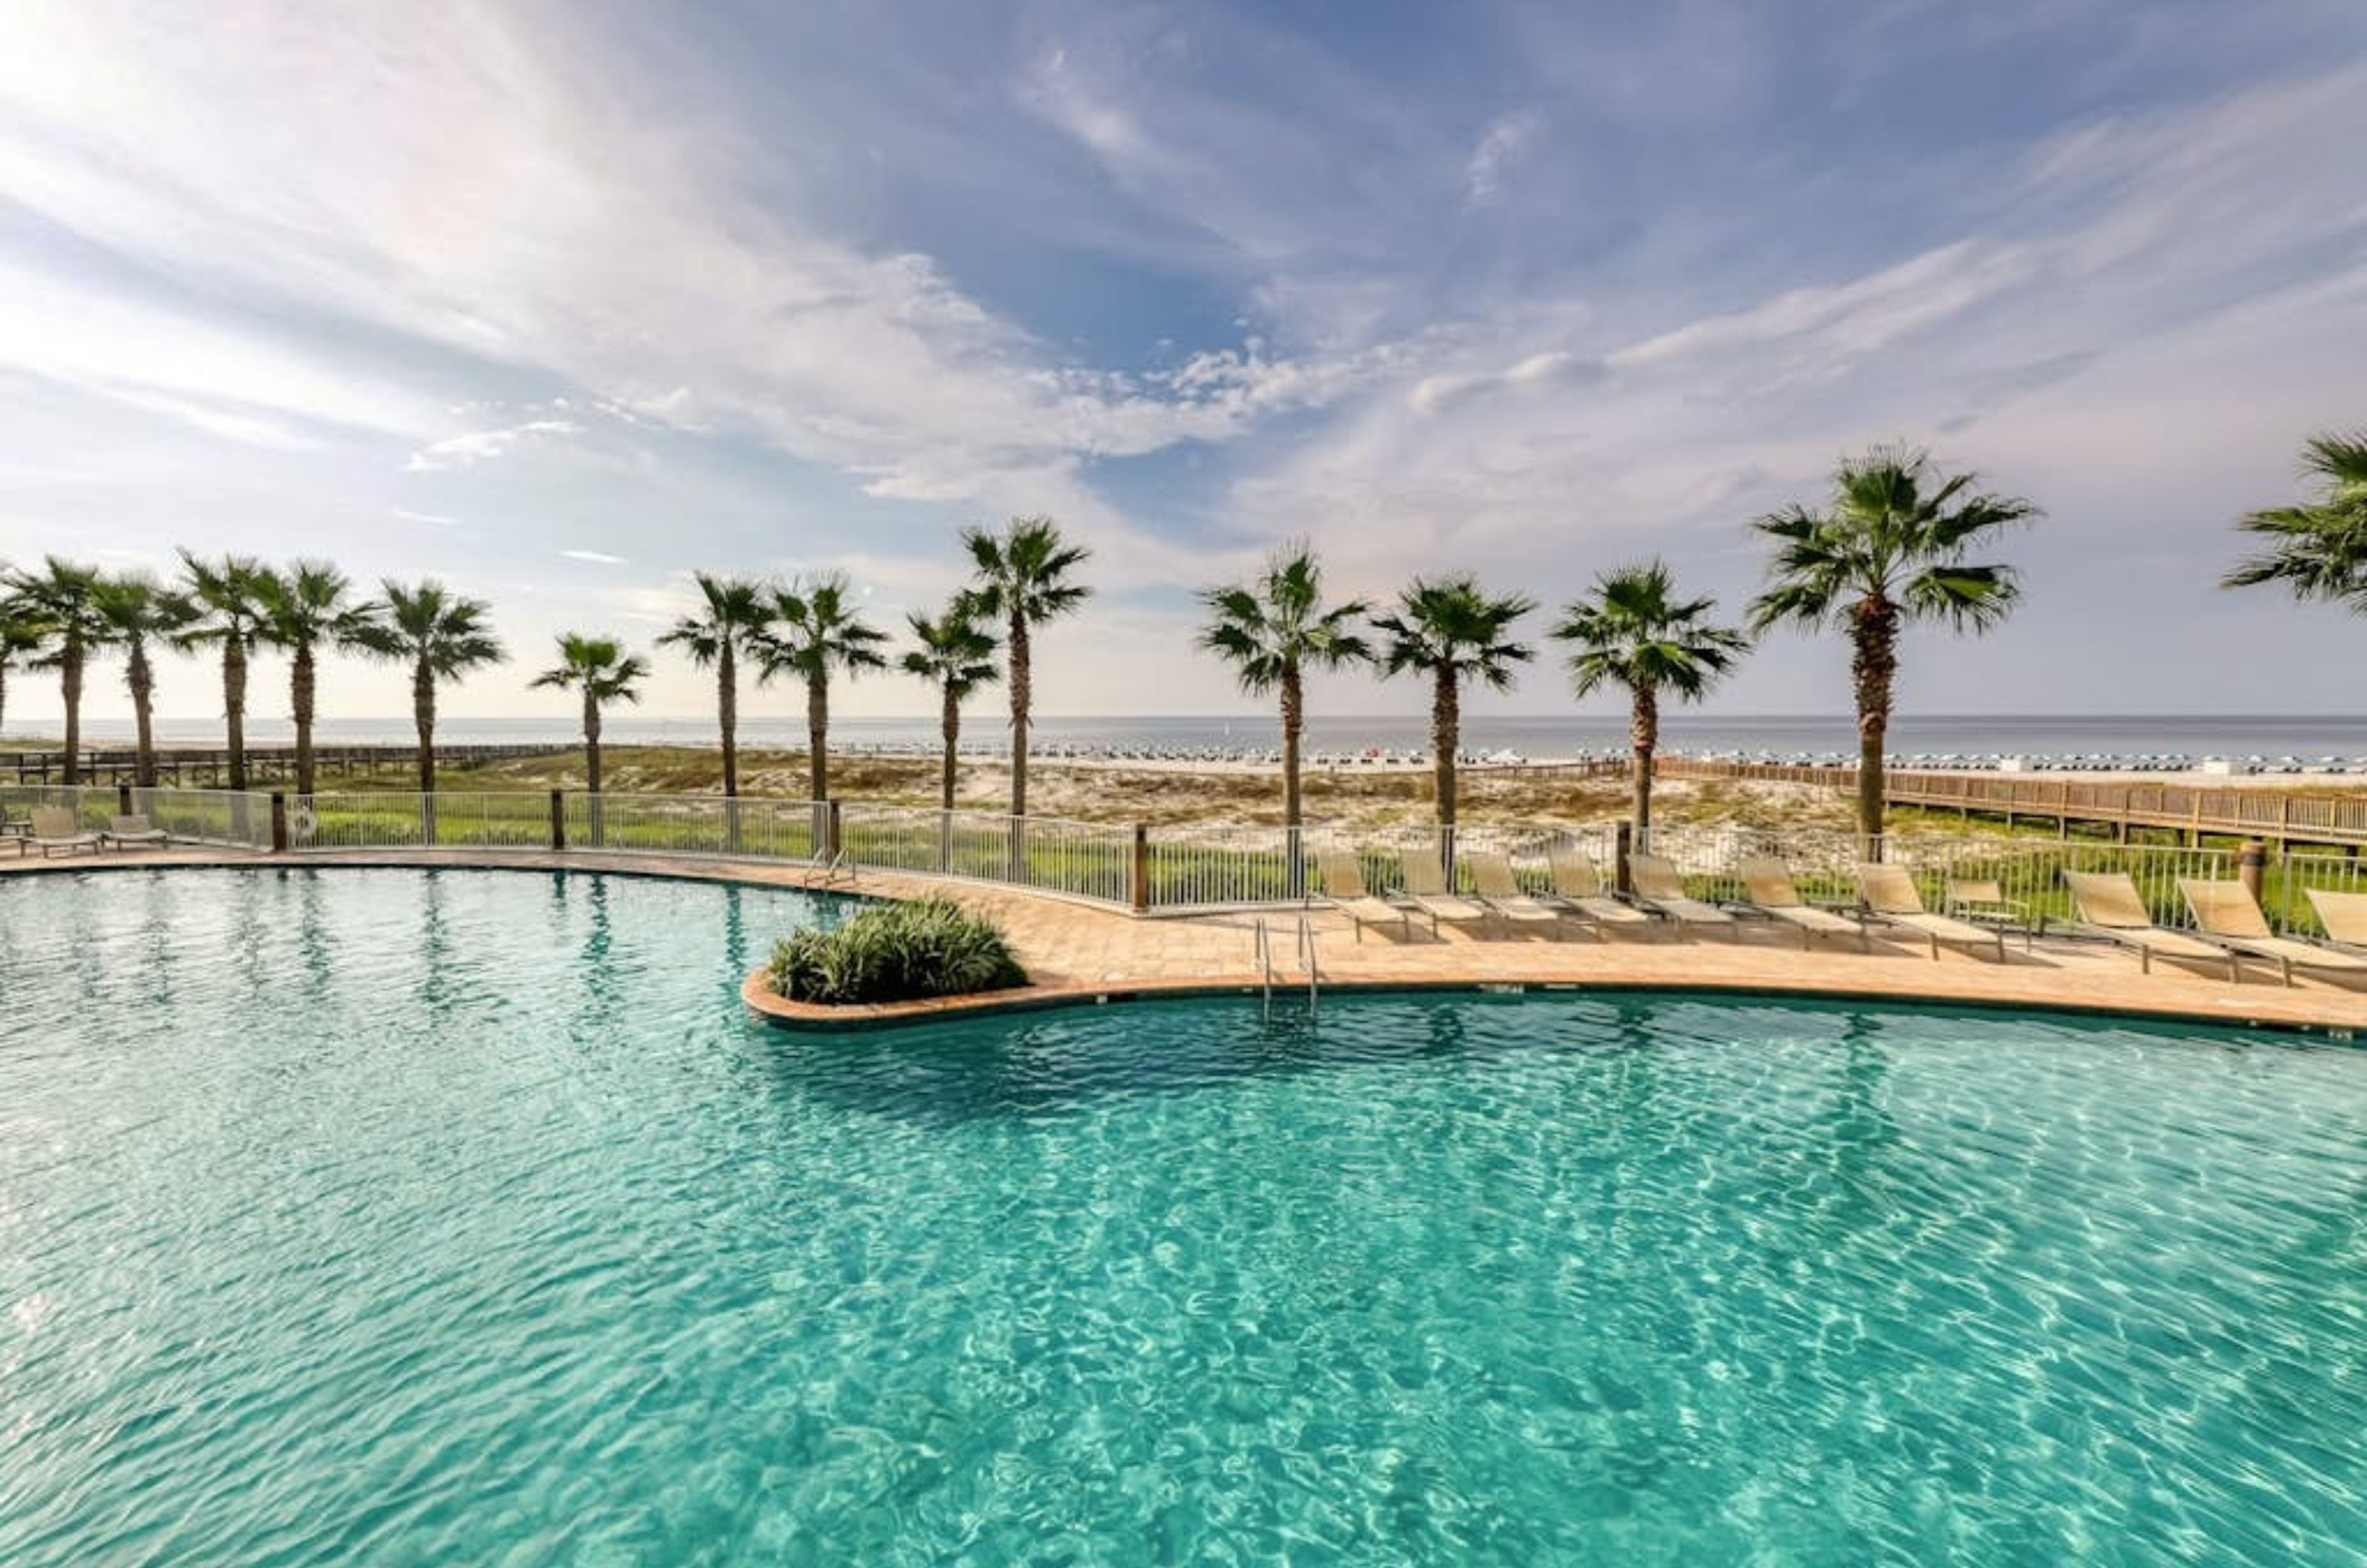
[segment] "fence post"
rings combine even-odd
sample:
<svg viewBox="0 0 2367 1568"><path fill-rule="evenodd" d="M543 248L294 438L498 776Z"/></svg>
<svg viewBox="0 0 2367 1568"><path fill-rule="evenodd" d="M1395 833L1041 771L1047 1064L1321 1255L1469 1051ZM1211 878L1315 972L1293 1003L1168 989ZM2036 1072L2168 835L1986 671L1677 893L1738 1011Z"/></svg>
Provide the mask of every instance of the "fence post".
<svg viewBox="0 0 2367 1568"><path fill-rule="evenodd" d="M1614 890L1622 895L1633 892L1631 859L1634 844L1634 825L1631 821L1622 820L1615 824L1614 841Z"/></svg>
<svg viewBox="0 0 2367 1568"><path fill-rule="evenodd" d="M286 854L289 849L289 834L286 795L281 792L272 792L269 797L271 850L275 854Z"/></svg>
<svg viewBox="0 0 2367 1568"><path fill-rule="evenodd" d="M2266 844L2259 839L2247 839L2241 845L2237 858L2237 878L2257 903L2261 894L2266 856Z"/></svg>
<svg viewBox="0 0 2367 1568"><path fill-rule="evenodd" d="M564 851L566 847L564 794L561 788L552 788L549 793L549 847L555 852Z"/></svg>
<svg viewBox="0 0 2367 1568"><path fill-rule="evenodd" d="M1147 824L1138 823L1134 824L1129 884L1131 908L1136 914L1147 913L1150 903L1150 856Z"/></svg>
<svg viewBox="0 0 2367 1568"><path fill-rule="evenodd" d="M128 816L133 814L133 790L130 784L119 782L117 787L119 814Z"/></svg>

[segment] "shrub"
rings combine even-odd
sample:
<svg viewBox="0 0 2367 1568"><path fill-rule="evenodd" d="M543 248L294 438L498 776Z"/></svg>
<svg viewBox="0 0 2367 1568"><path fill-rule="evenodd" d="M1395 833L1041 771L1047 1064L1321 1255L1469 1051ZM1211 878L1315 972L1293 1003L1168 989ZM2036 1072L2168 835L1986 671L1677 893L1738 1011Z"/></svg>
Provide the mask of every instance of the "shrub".
<svg viewBox="0 0 2367 1568"><path fill-rule="evenodd" d="M772 989L788 999L834 1005L890 1002L1000 989L1026 985L1029 977L1014 956L999 926L942 897L882 905L862 911L832 929L807 929L779 941L767 970Z"/></svg>

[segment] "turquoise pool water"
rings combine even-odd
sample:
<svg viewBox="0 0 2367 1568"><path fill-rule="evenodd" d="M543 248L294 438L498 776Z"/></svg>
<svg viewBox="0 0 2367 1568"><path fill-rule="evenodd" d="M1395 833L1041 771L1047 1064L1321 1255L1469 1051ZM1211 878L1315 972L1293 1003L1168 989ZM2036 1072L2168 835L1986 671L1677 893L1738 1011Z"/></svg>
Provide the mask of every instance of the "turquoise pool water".
<svg viewBox="0 0 2367 1568"><path fill-rule="evenodd" d="M330 872L85 875L0 888L0 1563L1439 1562L2354 1562L2367 1560L2367 1051L2084 1022L1676 998L1335 998L1319 1021L1230 1001L1055 1013L924 1032L815 1041L746 1022L734 987L778 931L814 913L797 895L576 874Z"/></svg>

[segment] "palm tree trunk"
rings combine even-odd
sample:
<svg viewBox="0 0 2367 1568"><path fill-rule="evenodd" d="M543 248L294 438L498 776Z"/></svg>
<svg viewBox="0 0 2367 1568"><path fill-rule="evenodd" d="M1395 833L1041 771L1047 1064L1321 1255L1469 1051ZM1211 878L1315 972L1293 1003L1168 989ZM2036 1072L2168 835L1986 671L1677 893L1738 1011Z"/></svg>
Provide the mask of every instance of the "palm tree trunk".
<svg viewBox="0 0 2367 1568"><path fill-rule="evenodd" d="M1280 676L1280 696L1285 829L1297 829L1302 823L1302 794L1300 755L1304 716L1304 695L1301 671L1295 661L1286 661Z"/></svg>
<svg viewBox="0 0 2367 1568"><path fill-rule="evenodd" d="M1459 694L1456 673L1451 667L1440 666L1435 674L1432 735L1437 818L1440 828L1451 829L1456 822L1456 786L1455 754L1459 745Z"/></svg>
<svg viewBox="0 0 2367 1568"><path fill-rule="evenodd" d="M736 664L733 646L728 634L720 643L718 660L718 700L722 757L723 792L727 797L736 797L738 791L738 765L736 741Z"/></svg>
<svg viewBox="0 0 2367 1568"><path fill-rule="evenodd" d="M941 809L950 813L955 807L961 701L951 684L947 683L944 689L941 719L943 748L941 769Z"/></svg>
<svg viewBox="0 0 2367 1568"><path fill-rule="evenodd" d="M1863 852L1870 858L1880 858L1886 804L1885 755L1897 661L1897 608L1886 598L1873 594L1856 605L1852 626L1853 652L1852 666L1861 752L1857 778L1858 815Z"/></svg>
<svg viewBox="0 0 2367 1568"><path fill-rule="evenodd" d="M827 729L828 726L828 675L821 670L808 674L808 714L810 768L810 799L818 802L828 799Z"/></svg>
<svg viewBox="0 0 2367 1568"><path fill-rule="evenodd" d="M234 632L224 637L222 668L230 789L242 792L247 788L247 773L244 749L243 724L247 674L247 658L244 639Z"/></svg>
<svg viewBox="0 0 2367 1568"><path fill-rule="evenodd" d="M1633 797L1632 817L1639 848L1648 848L1654 756L1656 751L1659 719L1656 691L1648 685L1636 687L1632 695L1631 716L1632 783Z"/></svg>
<svg viewBox="0 0 2367 1568"><path fill-rule="evenodd" d="M310 641L298 644L291 660L291 717L295 733L297 794L302 798L312 795L315 780L312 730L316 672L314 649Z"/></svg>
<svg viewBox="0 0 2367 1568"><path fill-rule="evenodd" d="M79 714L84 675L84 649L79 639L69 637L62 647L60 668L64 713L62 781L68 787L79 784L80 722Z"/></svg>
<svg viewBox="0 0 2367 1568"><path fill-rule="evenodd" d="M144 790L156 786L153 728L153 671L143 641L133 641L130 647L127 669L127 684L134 707L135 728L135 784Z"/></svg>
<svg viewBox="0 0 2367 1568"><path fill-rule="evenodd" d="M417 761L420 791L424 795L434 794L436 787L434 733L436 722L436 690L434 671L423 654L415 662L413 684L415 727L417 737Z"/></svg>
<svg viewBox="0 0 2367 1568"><path fill-rule="evenodd" d="M1026 815L1028 733L1032 694L1032 674L1027 620L1016 612L1009 619L1008 664L1012 759L1012 817L1023 818Z"/></svg>
<svg viewBox="0 0 2367 1568"><path fill-rule="evenodd" d="M595 695L587 684L583 693L583 720L586 761L587 807L586 815L591 844L596 847L605 844L605 813L602 796L601 714Z"/></svg>
<svg viewBox="0 0 2367 1568"><path fill-rule="evenodd" d="M1301 770L1301 743L1304 723L1304 696L1302 673L1296 661L1285 661L1280 682L1282 754L1285 793L1285 895L1296 899L1305 894L1305 874L1301 829L1303 813Z"/></svg>
<svg viewBox="0 0 2367 1568"><path fill-rule="evenodd" d="M583 730L585 745L587 791L597 796L602 791L601 716L595 696L587 689L583 698Z"/></svg>

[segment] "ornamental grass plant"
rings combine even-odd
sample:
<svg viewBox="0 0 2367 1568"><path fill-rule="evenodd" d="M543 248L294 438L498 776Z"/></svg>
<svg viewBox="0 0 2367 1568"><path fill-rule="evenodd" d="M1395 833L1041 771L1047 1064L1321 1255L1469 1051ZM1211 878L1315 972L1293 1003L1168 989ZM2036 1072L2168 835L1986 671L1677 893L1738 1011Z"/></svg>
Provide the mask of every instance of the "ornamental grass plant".
<svg viewBox="0 0 2367 1568"><path fill-rule="evenodd" d="M767 970L775 992L791 1000L833 1005L888 1003L1002 989L1026 985L1029 979L996 923L947 899L936 898L883 904L862 911L832 929L806 929L779 940Z"/></svg>

